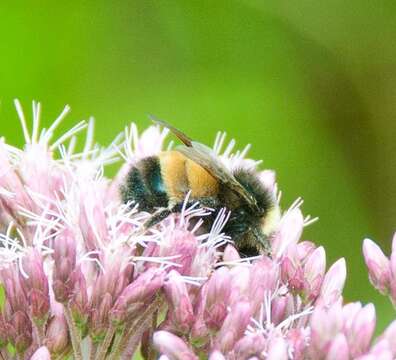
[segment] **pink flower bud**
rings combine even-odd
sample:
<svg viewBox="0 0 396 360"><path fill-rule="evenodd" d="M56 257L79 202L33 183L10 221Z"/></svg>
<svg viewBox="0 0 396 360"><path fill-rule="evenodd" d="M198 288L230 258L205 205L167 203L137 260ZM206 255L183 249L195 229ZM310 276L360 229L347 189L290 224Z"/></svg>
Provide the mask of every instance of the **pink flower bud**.
<svg viewBox="0 0 396 360"><path fill-rule="evenodd" d="M206 324L210 329L217 330L222 326L224 320L227 315L227 308L230 295L231 291L231 277L229 271L226 267L221 267L214 272L209 280L206 301L206 305L204 315L204 319Z"/></svg>
<svg viewBox="0 0 396 360"><path fill-rule="evenodd" d="M329 350L326 356L326 360L346 360L350 359L348 344L348 343L344 334L339 333L341 334L337 334L337 335L331 343Z"/></svg>
<svg viewBox="0 0 396 360"><path fill-rule="evenodd" d="M382 339L374 344L370 351L364 355L354 358L357 360L394 360L394 357L389 347L388 341L386 339Z"/></svg>
<svg viewBox="0 0 396 360"><path fill-rule="evenodd" d="M386 294L389 290L390 282L390 262L388 258L383 253L379 246L369 239L365 239L363 243L363 252L366 264L368 268L370 281L374 287L378 289L382 294Z"/></svg>
<svg viewBox="0 0 396 360"><path fill-rule="evenodd" d="M13 314L10 320L8 330L9 335L9 339L11 343L15 348L15 349L18 354L22 354L29 348L33 341L32 332L32 326L31 322L26 313L21 311L17 311L17 312Z"/></svg>
<svg viewBox="0 0 396 360"><path fill-rule="evenodd" d="M394 355L396 355L396 320L394 320L386 329L384 332L383 337L388 341L389 345L389 347Z"/></svg>
<svg viewBox="0 0 396 360"><path fill-rule="evenodd" d="M50 352L48 351L47 347L43 346L36 350L35 352L31 358L29 359L32 360L51 360Z"/></svg>
<svg viewBox="0 0 396 360"><path fill-rule="evenodd" d="M223 354L231 351L237 341L241 338L245 331L247 326L250 322L250 318L252 314L250 305L246 302L240 302L233 305L224 322L223 325L217 335L215 341L215 348L220 350Z"/></svg>
<svg viewBox="0 0 396 360"><path fill-rule="evenodd" d="M306 358L306 349L309 342L309 337L306 332L304 328L295 328L288 331L286 339L289 347L289 352L292 352L293 356L293 360L302 360Z"/></svg>
<svg viewBox="0 0 396 360"><path fill-rule="evenodd" d="M234 350L235 355L237 359L246 359L251 357L255 355L261 354L264 350L266 345L266 341L264 337L260 334L256 334L252 335L246 335L239 340L235 345Z"/></svg>
<svg viewBox="0 0 396 360"><path fill-rule="evenodd" d="M296 244L301 236L304 224L304 219L300 209L296 208L287 213L281 220L279 229L275 235L272 244L272 251L275 257L278 258L283 254L287 247L293 244Z"/></svg>
<svg viewBox="0 0 396 360"><path fill-rule="evenodd" d="M315 251L316 247L316 246L313 242L309 241L303 241L297 244L297 251L298 257L301 263L305 263L306 259Z"/></svg>
<svg viewBox="0 0 396 360"><path fill-rule="evenodd" d="M281 277L284 282L287 283L290 290L291 291L296 294L300 293L304 288L304 274L302 266L298 263L295 263L292 258L287 256L282 259L281 268L281 272L282 276Z"/></svg>
<svg viewBox="0 0 396 360"><path fill-rule="evenodd" d="M326 263L326 256L325 251L323 247L319 247L309 255L304 266L304 276L305 280L304 285L304 296L308 301L312 301L316 299L320 292L321 287L323 279L325 273Z"/></svg>
<svg viewBox="0 0 396 360"><path fill-rule="evenodd" d="M226 359L222 353L218 351L215 351L211 353L209 357L209 360L226 360Z"/></svg>
<svg viewBox="0 0 396 360"><path fill-rule="evenodd" d="M172 314L172 319L177 329L183 333L189 332L194 320L193 310L189 295L185 284L182 278L178 272L172 269L168 275L168 279L164 284L164 289L166 297L171 308Z"/></svg>
<svg viewBox="0 0 396 360"><path fill-rule="evenodd" d="M285 318L287 307L288 301L288 297L284 296L279 296L281 297L277 297L272 301L271 310L271 318L272 322L276 325L280 323Z"/></svg>
<svg viewBox="0 0 396 360"><path fill-rule="evenodd" d="M346 335L348 340L349 347L352 357L356 357L364 354L368 350L375 328L376 321L375 310L373 304L368 304L359 311L354 318L350 331L348 331Z"/></svg>
<svg viewBox="0 0 396 360"><path fill-rule="evenodd" d="M318 358L320 354L326 353L329 349L333 340L337 334L341 332L343 324L343 317L340 303L334 303L329 309L327 306L317 305L314 310L310 320L311 332L311 339L312 349Z"/></svg>
<svg viewBox="0 0 396 360"><path fill-rule="evenodd" d="M53 288L56 300L59 302L64 303L68 302L74 290L76 277L72 275L76 266L76 245L73 233L69 230L64 230L61 234L56 237L54 241L54 263L53 284Z"/></svg>
<svg viewBox="0 0 396 360"><path fill-rule="evenodd" d="M162 256L179 256L173 261L180 266L173 268L176 270L182 275L190 275L193 261L196 256L198 248L198 240L192 233L185 230L179 229L174 229L168 236L165 241L162 242L159 255Z"/></svg>
<svg viewBox="0 0 396 360"><path fill-rule="evenodd" d="M28 277L21 277L22 281L21 282L26 294L27 293L33 319L36 323L41 325L45 323L48 317L50 300L49 295L48 279L44 271L42 258L40 253L37 250L33 249L23 258L23 263L22 265Z"/></svg>
<svg viewBox="0 0 396 360"><path fill-rule="evenodd" d="M49 296L36 289L32 289L30 293L30 301L31 313L32 317L37 324L42 325L46 322L48 316L50 305L49 300Z"/></svg>
<svg viewBox="0 0 396 360"><path fill-rule="evenodd" d="M263 257L261 260L255 261L253 265L250 270L250 276L249 297L252 310L254 314L259 311L266 293L273 293L278 282L279 272L278 266L271 260L267 257Z"/></svg>
<svg viewBox="0 0 396 360"><path fill-rule="evenodd" d="M229 244L228 244L225 249L223 255L223 261L226 262L232 262L240 260L240 256L239 253L233 245Z"/></svg>
<svg viewBox="0 0 396 360"><path fill-rule="evenodd" d="M231 285L231 292L229 300L229 304L232 305L245 298L246 300L249 296L249 290L250 278L251 274L250 270L247 266L239 265L234 267L230 270L230 274L232 278Z"/></svg>
<svg viewBox="0 0 396 360"><path fill-rule="evenodd" d="M198 358L183 340L169 332L165 331L156 331L153 336L153 342L159 353L163 354L167 356L171 359L178 360L197 360Z"/></svg>
<svg viewBox="0 0 396 360"><path fill-rule="evenodd" d="M115 316L117 313L117 319L119 320L131 314L132 310L137 310L132 305L141 304L150 301L163 284L165 279L165 272L159 269L154 268L150 268L136 278L131 284L126 287L118 298L113 307L112 312Z"/></svg>
<svg viewBox="0 0 396 360"><path fill-rule="evenodd" d="M288 358L287 344L285 340L280 336L276 336L278 337L273 338L269 341L266 360L287 360Z"/></svg>
<svg viewBox="0 0 396 360"><path fill-rule="evenodd" d="M101 342L104 338L109 327L109 321L108 317L112 304L112 297L108 292L103 296L99 305L95 307L92 307L91 313L90 326L90 331L94 342Z"/></svg>
<svg viewBox="0 0 396 360"><path fill-rule="evenodd" d="M204 319L204 315L207 295L208 285L207 281L201 288L194 305L194 309L195 321L192 328L191 333L192 338L194 343L198 343L205 344L208 340L209 334L209 330L206 325Z"/></svg>
<svg viewBox="0 0 396 360"><path fill-rule="evenodd" d="M79 328L83 329L87 321L90 311L90 305L88 299L88 294L87 289L86 280L80 268L79 267L74 270L71 276L71 280L74 284L73 292L70 298L69 303L72 313L73 318Z"/></svg>
<svg viewBox="0 0 396 360"><path fill-rule="evenodd" d="M66 349L69 344L68 332L68 328L66 320L62 313L58 315L56 315L50 319L46 331L46 335L45 344L51 353L60 356Z"/></svg>
<svg viewBox="0 0 396 360"><path fill-rule="evenodd" d="M320 295L320 300L324 303L330 305L336 302L340 297L345 283L346 277L346 268L345 259L341 258L332 265L326 274L323 281L321 290Z"/></svg>

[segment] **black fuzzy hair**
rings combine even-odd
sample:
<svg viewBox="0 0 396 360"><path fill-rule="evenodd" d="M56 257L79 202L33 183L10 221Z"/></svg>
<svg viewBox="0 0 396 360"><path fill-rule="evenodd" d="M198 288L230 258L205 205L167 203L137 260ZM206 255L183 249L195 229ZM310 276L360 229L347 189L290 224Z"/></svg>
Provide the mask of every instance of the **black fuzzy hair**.
<svg viewBox="0 0 396 360"><path fill-rule="evenodd" d="M264 186L258 177L256 172L244 169L238 169L233 172L234 176L239 183L256 199L258 207L262 215L266 214L273 206L273 200L271 195L268 190Z"/></svg>

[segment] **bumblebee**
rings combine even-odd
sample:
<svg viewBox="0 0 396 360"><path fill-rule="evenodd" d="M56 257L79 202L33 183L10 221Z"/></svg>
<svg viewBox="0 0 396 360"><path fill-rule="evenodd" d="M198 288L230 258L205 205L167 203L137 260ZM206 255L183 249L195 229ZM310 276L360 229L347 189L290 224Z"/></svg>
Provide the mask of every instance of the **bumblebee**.
<svg viewBox="0 0 396 360"><path fill-rule="evenodd" d="M182 132L162 120L151 119L156 123L169 129L184 144L178 146L173 150L163 151L157 156L152 156L144 158L131 167L126 178L126 182L121 188L122 202L127 203L132 201L139 204L139 209L153 214L144 225L145 230L158 223L173 213L180 212L187 194L190 193L189 202L199 202L201 206L214 209L211 215L204 219L206 226L210 227L220 209L225 208L231 211L230 217L224 228L224 233L230 237L240 252L246 256L253 256L263 253L270 254L270 246L268 238L274 227L275 220L279 211L278 206L273 196L263 185L259 179L257 172L244 169L240 169L230 172L213 153L212 149L198 142L192 140Z"/></svg>

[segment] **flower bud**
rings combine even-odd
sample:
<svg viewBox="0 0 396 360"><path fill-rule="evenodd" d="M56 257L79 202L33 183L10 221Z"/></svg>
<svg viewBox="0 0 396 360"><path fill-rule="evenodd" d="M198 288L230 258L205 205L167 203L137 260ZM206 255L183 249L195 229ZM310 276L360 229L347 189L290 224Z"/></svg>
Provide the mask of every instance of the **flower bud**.
<svg viewBox="0 0 396 360"><path fill-rule="evenodd" d="M172 270L168 275L168 279L164 284L164 289L166 297L171 307L172 314L172 318L173 322L177 329L183 333L189 332L194 320L193 310L192 306L186 286L182 278L176 270Z"/></svg>
<svg viewBox="0 0 396 360"><path fill-rule="evenodd" d="M280 222L279 229L274 236L272 244L272 251L276 259L277 258L281 257L285 250L291 245L297 243L302 233L303 228L304 224L304 219L300 209L296 208L285 214Z"/></svg>
<svg viewBox="0 0 396 360"><path fill-rule="evenodd" d="M252 335L246 335L239 340L235 345L234 350L235 355L237 359L246 359L259 354L263 352L265 348L266 344L264 337L260 334L256 334Z"/></svg>
<svg viewBox="0 0 396 360"><path fill-rule="evenodd" d="M198 358L183 340L169 332L165 331L156 331L153 336L153 341L154 345L159 352L167 356L171 359L178 360L198 360Z"/></svg>
<svg viewBox="0 0 396 360"><path fill-rule="evenodd" d="M313 351L316 351L316 357L319 357L319 355L327 352L330 347L331 343L338 333L341 332L343 324L343 318L341 304L335 303L329 308L322 305L317 305L314 310L310 318L311 336L311 346Z"/></svg>
<svg viewBox="0 0 396 360"><path fill-rule="evenodd" d="M323 279L325 273L326 263L326 256L325 251L323 247L319 247L311 253L306 260L304 267L304 297L308 302L313 301L316 299L320 292Z"/></svg>
<svg viewBox="0 0 396 360"><path fill-rule="evenodd" d="M112 304L112 296L107 292L102 298L99 306L92 308L90 322L90 333L92 338L95 343L103 341L104 338L109 327L109 321L108 317Z"/></svg>
<svg viewBox="0 0 396 360"><path fill-rule="evenodd" d="M169 234L165 241L161 245L160 252L160 256L179 256L173 261L179 265L179 266L173 269L177 270L181 275L190 275L193 261L196 256L198 248L198 241L196 237L190 232L185 230L176 228L171 232Z"/></svg>
<svg viewBox="0 0 396 360"><path fill-rule="evenodd" d="M194 309L195 321L192 328L191 332L191 336L193 340L193 342L201 345L206 344L209 338L209 330L206 325L204 320L204 316L208 286L207 281L201 288L194 305Z"/></svg>
<svg viewBox="0 0 396 360"><path fill-rule="evenodd" d="M50 352L48 351L47 347L43 346L36 350L35 352L31 358L29 359L32 360L51 360Z"/></svg>
<svg viewBox="0 0 396 360"><path fill-rule="evenodd" d="M255 261L253 265L250 270L249 298L252 309L253 314L260 310L265 294L268 293L272 294L274 291L278 281L278 268L272 260L267 257L263 257L261 260Z"/></svg>
<svg viewBox="0 0 396 360"><path fill-rule="evenodd" d="M390 284L390 271L391 271L389 259L383 253L379 246L369 239L365 239L363 243L363 252L366 264L368 268L370 281L374 287L378 289L382 294L386 294L389 290Z"/></svg>
<svg viewBox="0 0 396 360"><path fill-rule="evenodd" d="M368 350L375 328L376 321L375 310L373 304L367 304L357 313L353 320L352 326L346 335L347 335L348 342L351 356L354 358L364 354Z"/></svg>
<svg viewBox="0 0 396 360"><path fill-rule="evenodd" d="M309 341L309 337L303 328L297 328L293 329L290 329L287 334L287 342L289 346L290 351L292 351L293 355L293 360L302 360L306 358L306 351L307 345Z"/></svg>
<svg viewBox="0 0 396 360"><path fill-rule="evenodd" d="M76 245L73 233L69 230L64 230L61 234L56 237L54 241L54 262L53 285L54 294L57 301L64 304L64 303L68 302L74 290L76 277L72 275L76 266Z"/></svg>
<svg viewBox="0 0 396 360"><path fill-rule="evenodd" d="M340 333L341 334L337 334L337 335L331 343L329 350L326 357L326 360L346 360L350 359L349 352L348 343L346 339L345 335Z"/></svg>
<svg viewBox="0 0 396 360"><path fill-rule="evenodd" d="M297 246L293 244L288 247L288 248L282 260L281 265L281 278L284 283L288 285L288 287L293 294L299 294L304 289L305 281L303 268L298 258Z"/></svg>
<svg viewBox="0 0 396 360"><path fill-rule="evenodd" d="M225 247L225 249L223 255L223 261L226 262L232 262L240 260L240 257L239 253L233 245L229 244Z"/></svg>
<svg viewBox="0 0 396 360"><path fill-rule="evenodd" d="M163 285L165 278L165 273L163 270L155 268L150 268L140 275L129 285L124 289L116 301L111 311L112 315L112 320L117 321L124 319L134 311L135 311L144 303L151 300L156 293ZM133 305L140 305L137 307Z"/></svg>
<svg viewBox="0 0 396 360"><path fill-rule="evenodd" d="M320 296L320 302L330 305L336 302L340 297L345 283L346 277L346 268L345 259L341 258L333 264L327 272L324 278L321 289Z"/></svg>
<svg viewBox="0 0 396 360"><path fill-rule="evenodd" d="M288 360L287 344L285 340L280 336L276 336L278 337L273 338L269 341L266 360Z"/></svg>
<svg viewBox="0 0 396 360"><path fill-rule="evenodd" d="M46 331L46 335L45 344L49 351L53 354L59 356L64 352L69 344L68 331L68 326L65 318L63 314L53 316L49 321Z"/></svg>
<svg viewBox="0 0 396 360"><path fill-rule="evenodd" d="M42 325L45 323L47 319L50 306L49 300L49 296L44 294L40 291L36 289L32 289L30 293L31 313L34 320L37 324Z"/></svg>
<svg viewBox="0 0 396 360"><path fill-rule="evenodd" d="M226 359L222 353L218 351L215 351L211 353L209 357L209 360L226 360Z"/></svg>
<svg viewBox="0 0 396 360"><path fill-rule="evenodd" d="M11 343L15 348L16 352L19 354L23 354L29 348L33 341L32 332L32 326L31 322L26 313L18 311L12 315L10 320L8 329L9 339Z"/></svg>
<svg viewBox="0 0 396 360"><path fill-rule="evenodd" d="M229 305L231 306L238 302L242 299L249 299L249 288L251 272L249 267L243 265L239 265L234 267L230 270L231 280L231 293L229 299Z"/></svg>
<svg viewBox="0 0 396 360"><path fill-rule="evenodd" d="M87 322L90 311L90 304L89 304L86 280L80 268L78 266L73 272L71 276L71 280L74 284L74 289L69 301L69 305L71 309L73 318L77 325L80 329L84 329Z"/></svg>
<svg viewBox="0 0 396 360"><path fill-rule="evenodd" d="M225 319L223 325L217 335L215 341L215 348L219 350L223 353L228 353L233 348L235 344L243 335L250 320L252 314L250 304L247 302L238 302L233 306Z"/></svg>
<svg viewBox="0 0 396 360"><path fill-rule="evenodd" d="M29 251L23 259L22 264L23 268L27 275L27 277L21 276L21 284L24 289L25 294L28 296L29 305L33 320L40 326L46 322L48 317L50 304L48 280L45 274L41 254L35 249L29 249Z"/></svg>
<svg viewBox="0 0 396 360"><path fill-rule="evenodd" d="M214 272L209 280L207 293L205 310L204 315L204 319L207 326L211 329L218 330L222 325L224 320L227 315L227 308L230 295L231 291L231 277L228 268L224 267L221 267Z"/></svg>
<svg viewBox="0 0 396 360"><path fill-rule="evenodd" d="M383 337L388 340L389 346L394 356L395 354L396 356L396 320L394 320L386 329L384 332Z"/></svg>

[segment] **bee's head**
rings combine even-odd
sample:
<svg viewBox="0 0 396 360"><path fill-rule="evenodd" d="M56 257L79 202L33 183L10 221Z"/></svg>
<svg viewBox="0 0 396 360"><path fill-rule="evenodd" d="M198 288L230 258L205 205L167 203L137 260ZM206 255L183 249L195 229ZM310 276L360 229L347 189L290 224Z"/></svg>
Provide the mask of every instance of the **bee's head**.
<svg viewBox="0 0 396 360"><path fill-rule="evenodd" d="M268 236L263 232L262 225L262 218L259 214L255 213L248 207L244 206L232 210L230 218L225 227L225 232L229 235L236 245L243 256L254 256L263 253L268 253L269 249Z"/></svg>
<svg viewBox="0 0 396 360"><path fill-rule="evenodd" d="M279 208L275 200L273 195L262 183L255 172L242 169L239 169L233 174L237 181L253 196L256 201L258 210L255 210L243 200L232 210L230 219L224 230L232 237L232 239L237 245L241 253L246 256L250 256L269 252L269 243L268 238L275 228L279 218Z"/></svg>

